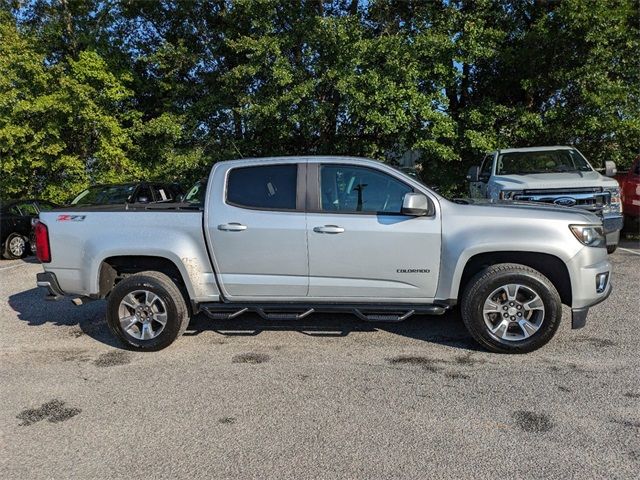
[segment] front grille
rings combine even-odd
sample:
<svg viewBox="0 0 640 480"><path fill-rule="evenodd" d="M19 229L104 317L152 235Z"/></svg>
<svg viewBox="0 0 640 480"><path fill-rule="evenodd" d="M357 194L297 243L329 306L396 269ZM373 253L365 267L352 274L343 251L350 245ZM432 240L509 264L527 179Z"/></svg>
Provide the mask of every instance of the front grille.
<svg viewBox="0 0 640 480"><path fill-rule="evenodd" d="M590 211L599 212L606 205L610 203L610 193L602 190L602 188L595 187L591 188L569 189L554 189L526 190L521 194L514 195L515 200L538 202L566 206L582 208Z"/></svg>

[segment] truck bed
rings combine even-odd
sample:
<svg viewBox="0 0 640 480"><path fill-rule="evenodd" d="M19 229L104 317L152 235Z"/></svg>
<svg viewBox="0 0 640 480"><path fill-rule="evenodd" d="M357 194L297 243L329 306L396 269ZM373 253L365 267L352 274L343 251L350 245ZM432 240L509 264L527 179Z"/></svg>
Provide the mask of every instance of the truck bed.
<svg viewBox="0 0 640 480"><path fill-rule="evenodd" d="M65 285L67 290L80 295L97 296L100 291L99 284L100 270L104 261L115 257L154 256L171 260L178 268L185 281L190 297L199 301L216 301L220 299L203 232L203 209L189 204L162 204L87 206L78 207L73 206L40 213L40 220L48 227L52 260L47 265L47 270L55 273L61 285Z"/></svg>

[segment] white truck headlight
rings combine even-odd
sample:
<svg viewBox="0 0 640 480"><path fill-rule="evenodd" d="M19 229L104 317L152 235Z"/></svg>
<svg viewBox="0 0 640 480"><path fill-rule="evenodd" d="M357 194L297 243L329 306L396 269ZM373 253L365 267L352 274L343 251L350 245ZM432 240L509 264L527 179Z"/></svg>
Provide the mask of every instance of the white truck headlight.
<svg viewBox="0 0 640 480"><path fill-rule="evenodd" d="M619 187L605 187L604 191L610 193L610 203L606 204L603 209L603 213L621 213L622 211L621 193Z"/></svg>
<svg viewBox="0 0 640 480"><path fill-rule="evenodd" d="M584 245L592 247L606 247L606 239L603 228L598 225L570 225L569 227L576 238Z"/></svg>
<svg viewBox="0 0 640 480"><path fill-rule="evenodd" d="M502 200L510 200L514 198L516 194L517 195L522 193L522 191L514 190L501 190L499 194L499 199Z"/></svg>

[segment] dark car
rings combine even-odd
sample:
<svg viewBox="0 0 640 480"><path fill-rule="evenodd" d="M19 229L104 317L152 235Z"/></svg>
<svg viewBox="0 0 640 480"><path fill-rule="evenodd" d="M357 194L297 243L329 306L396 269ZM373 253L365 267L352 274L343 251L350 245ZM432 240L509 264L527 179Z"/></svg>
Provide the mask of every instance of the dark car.
<svg viewBox="0 0 640 480"><path fill-rule="evenodd" d="M50 202L33 199L27 200L16 200L4 202L0 202L0 244L2 251L2 257L9 259L14 259L21 258L28 254L31 249L32 239L32 220L38 216L40 211L53 209L57 206Z"/></svg>
<svg viewBox="0 0 640 480"><path fill-rule="evenodd" d="M184 192L178 184L173 184L158 182L138 182L132 183L97 185L92 186L84 190L73 199L70 203L72 205L112 205L128 203L143 203L176 202L181 200Z"/></svg>

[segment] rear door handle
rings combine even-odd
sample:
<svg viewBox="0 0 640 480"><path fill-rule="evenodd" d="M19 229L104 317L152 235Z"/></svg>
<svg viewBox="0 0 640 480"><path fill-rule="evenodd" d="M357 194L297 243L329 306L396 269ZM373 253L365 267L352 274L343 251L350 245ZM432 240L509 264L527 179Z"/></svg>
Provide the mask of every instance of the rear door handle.
<svg viewBox="0 0 640 480"><path fill-rule="evenodd" d="M224 231L243 231L247 229L246 225L239 224L241 223L232 222L232 223L218 225L218 229Z"/></svg>
<svg viewBox="0 0 640 480"><path fill-rule="evenodd" d="M342 233L346 230L344 228L339 226L333 225L327 225L323 226L320 226L314 227L313 231L318 233L322 233L335 234Z"/></svg>

